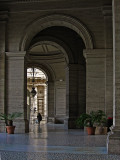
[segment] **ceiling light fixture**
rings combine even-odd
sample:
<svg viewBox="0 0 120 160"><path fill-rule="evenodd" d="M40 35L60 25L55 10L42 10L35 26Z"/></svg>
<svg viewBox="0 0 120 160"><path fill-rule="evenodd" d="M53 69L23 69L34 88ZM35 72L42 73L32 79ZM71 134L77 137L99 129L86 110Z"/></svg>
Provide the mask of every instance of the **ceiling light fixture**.
<svg viewBox="0 0 120 160"><path fill-rule="evenodd" d="M33 70L33 79L32 80L33 84L31 92L32 97L34 98L37 93L34 86L35 79L34 74L34 67L32 68Z"/></svg>

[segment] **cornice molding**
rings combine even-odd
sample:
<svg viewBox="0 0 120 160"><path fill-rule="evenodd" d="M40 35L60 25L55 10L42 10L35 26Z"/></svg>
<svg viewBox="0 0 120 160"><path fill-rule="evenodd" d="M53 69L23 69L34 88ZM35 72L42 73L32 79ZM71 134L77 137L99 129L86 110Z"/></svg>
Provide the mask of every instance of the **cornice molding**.
<svg viewBox="0 0 120 160"><path fill-rule="evenodd" d="M21 51L19 52L6 52L6 56L9 57L25 57L26 53L26 51Z"/></svg>
<svg viewBox="0 0 120 160"><path fill-rule="evenodd" d="M83 52L83 54L86 59L89 58L106 58L106 54L109 53L113 52L112 51L112 49L84 49Z"/></svg>
<svg viewBox="0 0 120 160"><path fill-rule="evenodd" d="M21 3L34 2L44 2L57 1L64 1L62 0L1 0L0 2L12 2L10 3L15 2L20 3L23 2Z"/></svg>
<svg viewBox="0 0 120 160"><path fill-rule="evenodd" d="M30 55L29 57L30 59L34 59L39 60L37 59L42 60L64 60L65 59L63 55L64 54L60 54L56 55L48 55L50 56L46 55L37 55L39 56L34 55Z"/></svg>

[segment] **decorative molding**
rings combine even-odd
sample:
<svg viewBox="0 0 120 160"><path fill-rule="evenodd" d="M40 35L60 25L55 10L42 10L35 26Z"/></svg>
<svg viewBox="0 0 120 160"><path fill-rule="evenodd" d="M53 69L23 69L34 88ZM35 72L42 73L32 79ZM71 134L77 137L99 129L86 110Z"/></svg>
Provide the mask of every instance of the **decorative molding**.
<svg viewBox="0 0 120 160"><path fill-rule="evenodd" d="M105 58L107 53L111 53L112 51L112 49L85 49L83 50L83 54L85 58L85 59L90 58L96 58L94 57L99 58Z"/></svg>
<svg viewBox="0 0 120 160"><path fill-rule="evenodd" d="M0 2L2 3L6 2L11 3L15 2L13 3L22 3L35 2L46 2L57 1L55 0L1 0ZM59 1L64 1L62 0L56 0Z"/></svg>
<svg viewBox="0 0 120 160"><path fill-rule="evenodd" d="M5 52L7 57L25 57L26 53L26 51L18 52L19 51L15 52Z"/></svg>
<svg viewBox="0 0 120 160"><path fill-rule="evenodd" d="M56 15L51 15L38 19L34 21L30 24L29 25L24 31L23 33L23 37L21 39L20 47L19 47L21 51L26 50L30 43L33 37L38 33L44 29L49 27L56 26L63 26L71 29L77 33L83 40L87 49L92 49L93 47L93 43L92 38L87 28L79 21L72 17L64 15L54 14Z"/></svg>
<svg viewBox="0 0 120 160"><path fill-rule="evenodd" d="M34 43L33 41L33 44L30 48L30 49L35 46L37 45L44 44L50 44L56 47L60 50L59 53L63 53L65 57L66 62L69 63L74 63L74 59L71 51L64 42L54 37L45 36L36 40L38 41Z"/></svg>

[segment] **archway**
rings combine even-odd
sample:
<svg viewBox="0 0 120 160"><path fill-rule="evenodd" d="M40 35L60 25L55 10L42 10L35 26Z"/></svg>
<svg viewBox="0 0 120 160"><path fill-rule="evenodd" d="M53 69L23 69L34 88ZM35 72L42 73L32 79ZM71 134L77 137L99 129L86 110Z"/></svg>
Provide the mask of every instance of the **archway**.
<svg viewBox="0 0 120 160"><path fill-rule="evenodd" d="M20 45L20 50L27 50L28 55L31 63L38 63L42 65L48 65L55 74L54 81L50 82L52 87L52 103L50 102L54 107L49 114L53 122L56 122L56 118L59 119L59 115L56 114L58 110L56 108L56 104L58 107L60 103L56 103L57 98L56 94L64 92L66 96L66 100L63 102L66 103L65 117L61 114L63 122L67 117L71 121L68 125L73 129L73 122L78 115L82 112L85 112L86 90L86 75L85 60L83 56L83 49L88 48L92 49L93 45L91 37L86 28L82 24L75 20L70 17L65 16L61 16L59 23L56 19L57 15L53 17L52 24L51 21L51 16L47 16L47 18L50 21L46 23L46 18L39 19L31 24L22 40L22 42ZM64 63L64 69L66 66L66 71L64 70L65 75L66 73L66 78L62 78L58 76L59 68L57 72L58 62L61 63ZM43 51L36 52L38 46L42 46ZM63 85L66 89L66 91L58 86L58 84ZM50 60L54 60L55 65L50 62ZM56 90L56 88L61 89L61 91ZM66 84L61 84L65 81ZM73 25L73 21L75 22ZM65 48L69 48L68 50ZM34 26L34 32L33 28ZM76 41L73 40L76 39ZM48 50L49 47L49 52ZM62 100L63 101L64 97Z"/></svg>
<svg viewBox="0 0 120 160"><path fill-rule="evenodd" d="M47 121L47 114L48 116L47 109L47 84L48 78L44 73L43 71L37 68L33 67L27 69L27 118L29 121L29 126L30 130L28 131L33 131L34 129L33 125L38 124L37 117L37 116L39 112L42 116L42 120L44 121Z"/></svg>
<svg viewBox="0 0 120 160"><path fill-rule="evenodd" d="M66 59L67 59L64 55L65 50L58 44L54 42L49 41L45 40L47 41L41 41L37 43L31 45L27 53L29 60L28 66L32 66L33 65L37 67L39 66L47 73L48 77L48 118L48 122L52 122L57 123L58 121L58 117L55 116L61 116L59 112L60 109L64 110L64 114L62 114L62 121L65 121L63 120L66 115L65 112L66 114L65 100L64 102L62 106L63 107L56 105L57 104L58 104L59 99L56 98L56 95L58 95L58 86L63 90L65 91L65 70L63 74L63 71L66 65ZM55 72L58 71L55 69L59 67L60 65L59 72L60 70L59 75ZM52 64L48 63L51 61ZM66 98L64 97L63 97L64 99ZM57 62L57 65L55 65L56 64ZM31 60L31 64L30 62ZM54 64L55 66L54 68ZM63 106L64 104L64 108Z"/></svg>
<svg viewBox="0 0 120 160"><path fill-rule="evenodd" d="M86 47L86 49L93 49L93 43L92 38L87 28L79 21L75 19L74 18L67 15L58 14L54 15L45 16L35 20L28 25L25 29L23 33L19 47L19 50L22 51L27 50L31 41L36 34L49 27L56 26L63 26L68 28L76 32L83 40Z"/></svg>

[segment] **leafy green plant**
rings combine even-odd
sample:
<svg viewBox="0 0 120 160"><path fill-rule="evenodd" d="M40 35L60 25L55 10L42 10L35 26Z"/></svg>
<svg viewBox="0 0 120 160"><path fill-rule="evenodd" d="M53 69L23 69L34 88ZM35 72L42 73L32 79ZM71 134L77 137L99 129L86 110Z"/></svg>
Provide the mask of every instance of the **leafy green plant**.
<svg viewBox="0 0 120 160"><path fill-rule="evenodd" d="M88 127L92 127L98 125L96 126L101 126L105 124L107 122L107 118L105 113L103 112L105 111L99 110L97 111L91 111L89 114L85 113L81 114L80 117L78 117L76 121L76 125L79 127L84 127L84 126Z"/></svg>
<svg viewBox="0 0 120 160"><path fill-rule="evenodd" d="M79 127L84 127L84 126L88 127L92 127L96 124L95 123L99 121L98 116L98 112L92 111L88 114L86 113L81 114L80 117L78 117L76 121L76 125Z"/></svg>
<svg viewBox="0 0 120 160"><path fill-rule="evenodd" d="M84 127L85 123L85 120L89 118L89 115L85 113L84 113L82 114L81 114L79 118L77 118L76 122L75 122L77 127Z"/></svg>
<svg viewBox="0 0 120 160"><path fill-rule="evenodd" d="M18 112L14 112L10 114L0 113L0 120L5 120L6 125L8 125L12 126L13 124L13 120L17 118L22 116L22 113Z"/></svg>
<svg viewBox="0 0 120 160"><path fill-rule="evenodd" d="M97 118L96 112L95 111L91 111L88 117L89 118L86 118L84 122L84 126L89 127L93 127L96 122Z"/></svg>

